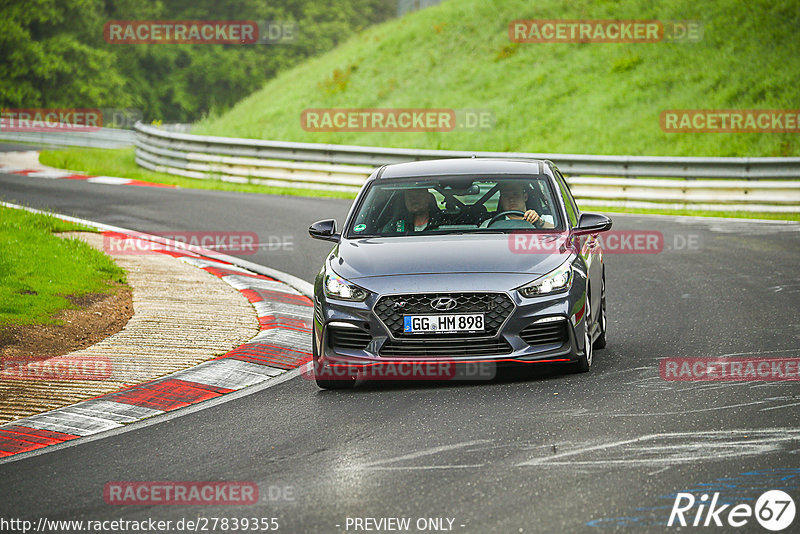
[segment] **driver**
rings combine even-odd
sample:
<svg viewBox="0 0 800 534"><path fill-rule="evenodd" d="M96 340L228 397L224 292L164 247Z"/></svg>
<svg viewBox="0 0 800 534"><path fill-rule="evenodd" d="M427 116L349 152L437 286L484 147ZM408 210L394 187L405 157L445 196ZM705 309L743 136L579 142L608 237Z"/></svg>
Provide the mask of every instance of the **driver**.
<svg viewBox="0 0 800 534"><path fill-rule="evenodd" d="M432 226L436 226L438 214L434 195L428 191L425 187L411 189L404 191L404 206L405 210L397 220L389 223L383 228L383 232L420 232Z"/></svg>
<svg viewBox="0 0 800 534"><path fill-rule="evenodd" d="M522 183L513 182L511 183L505 183L500 186L500 195L498 205L498 212L509 211L518 211L523 213L523 215L509 214L505 216L506 220L524 220L530 223L537 228L554 228L553 224L541 218L535 210L527 208L526 203L528 199L528 192Z"/></svg>

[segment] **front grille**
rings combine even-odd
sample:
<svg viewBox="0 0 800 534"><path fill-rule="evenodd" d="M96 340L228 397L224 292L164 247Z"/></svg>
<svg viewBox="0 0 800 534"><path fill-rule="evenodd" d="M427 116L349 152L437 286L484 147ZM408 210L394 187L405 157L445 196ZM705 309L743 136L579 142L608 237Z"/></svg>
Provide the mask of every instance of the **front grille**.
<svg viewBox="0 0 800 534"><path fill-rule="evenodd" d="M485 331L471 334L436 334L437 338L470 336L475 337L489 337L497 335L501 327L514 308L514 304L506 294L502 293L422 293L418 294L393 295L381 297L374 306L374 312L383 323L395 337L400 338L417 337L424 334L403 334L403 315L428 315L474 313L484 313ZM432 300L439 297L450 297L455 299L458 303L455 308L445 311L440 311L432 308L430 304Z"/></svg>
<svg viewBox="0 0 800 534"><path fill-rule="evenodd" d="M539 323L531 324L521 331L520 336L525 342L532 346L536 346L548 344L557 344L562 345L568 341L567 321L563 320L553 322Z"/></svg>
<svg viewBox="0 0 800 534"><path fill-rule="evenodd" d="M368 333L362 330L354 328L328 327L328 333L331 346L335 349L351 349L360 350L365 348L372 340L372 336Z"/></svg>
<svg viewBox="0 0 800 534"><path fill-rule="evenodd" d="M506 354L510 353L512 348L504 338L496 340L456 339L428 339L416 341L403 340L399 341L386 340L380 351L380 355L386 357L450 357L454 358L476 356L488 356Z"/></svg>

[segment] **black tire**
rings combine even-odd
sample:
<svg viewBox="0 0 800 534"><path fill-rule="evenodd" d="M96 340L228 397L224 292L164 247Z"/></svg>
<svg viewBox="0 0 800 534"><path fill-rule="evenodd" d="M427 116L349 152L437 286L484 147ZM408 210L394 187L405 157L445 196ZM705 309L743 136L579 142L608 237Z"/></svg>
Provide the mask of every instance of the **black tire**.
<svg viewBox="0 0 800 534"><path fill-rule="evenodd" d="M589 294L587 290L586 303L586 308L584 316L585 327L584 342L584 351L578 356L578 360L575 366L575 372L580 373L584 373L589 371L591 367L593 358L593 348L589 331L590 307Z"/></svg>
<svg viewBox="0 0 800 534"><path fill-rule="evenodd" d="M600 331L599 336L595 340L593 346L594 349L604 349L606 346L606 334L607 326L606 303L605 281L603 275L601 290L601 297L600 316L598 319Z"/></svg>
<svg viewBox="0 0 800 534"><path fill-rule="evenodd" d="M316 336L314 332L312 335L312 353L313 369L315 381L318 387L329 390L338 389L351 389L355 387L356 379L349 379L344 377L340 378L328 379L320 378L317 370L321 368L321 365L318 360L318 351L316 343Z"/></svg>

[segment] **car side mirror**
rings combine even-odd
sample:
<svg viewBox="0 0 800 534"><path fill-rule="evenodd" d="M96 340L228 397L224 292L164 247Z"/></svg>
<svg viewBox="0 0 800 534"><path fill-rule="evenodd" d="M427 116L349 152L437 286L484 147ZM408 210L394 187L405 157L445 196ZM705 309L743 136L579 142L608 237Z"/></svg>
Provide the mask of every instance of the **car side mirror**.
<svg viewBox="0 0 800 534"><path fill-rule="evenodd" d="M609 230L612 226L612 220L608 217L604 215L596 213L582 213L577 226L572 231L573 235L579 235L594 234Z"/></svg>
<svg viewBox="0 0 800 534"><path fill-rule="evenodd" d="M336 221L333 219L328 219L315 222L309 228L309 234L312 238L336 242L340 242L341 235L336 233Z"/></svg>

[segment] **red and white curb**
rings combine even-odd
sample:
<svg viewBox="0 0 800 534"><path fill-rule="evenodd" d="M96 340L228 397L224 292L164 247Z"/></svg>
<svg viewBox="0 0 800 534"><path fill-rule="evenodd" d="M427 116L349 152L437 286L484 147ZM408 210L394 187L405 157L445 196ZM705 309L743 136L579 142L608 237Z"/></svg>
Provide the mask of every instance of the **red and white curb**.
<svg viewBox="0 0 800 534"><path fill-rule="evenodd" d="M205 401L264 382L311 361L312 300L278 279L252 272L221 259L210 259L203 254L219 254L194 247L184 247L185 251L175 251L181 244L153 236L115 228L104 235L123 234L170 244L170 250L164 252L207 271L239 290L254 306L258 316L261 332L248 342L213 360L154 380L72 405L0 425L0 459L121 427L127 424Z"/></svg>
<svg viewBox="0 0 800 534"><path fill-rule="evenodd" d="M0 172L35 178L79 180L94 183L109 185L123 185L168 188L174 188L177 186L171 185L154 183L132 179L107 176L93 176L75 172L50 169L32 169L9 167L0 165Z"/></svg>

